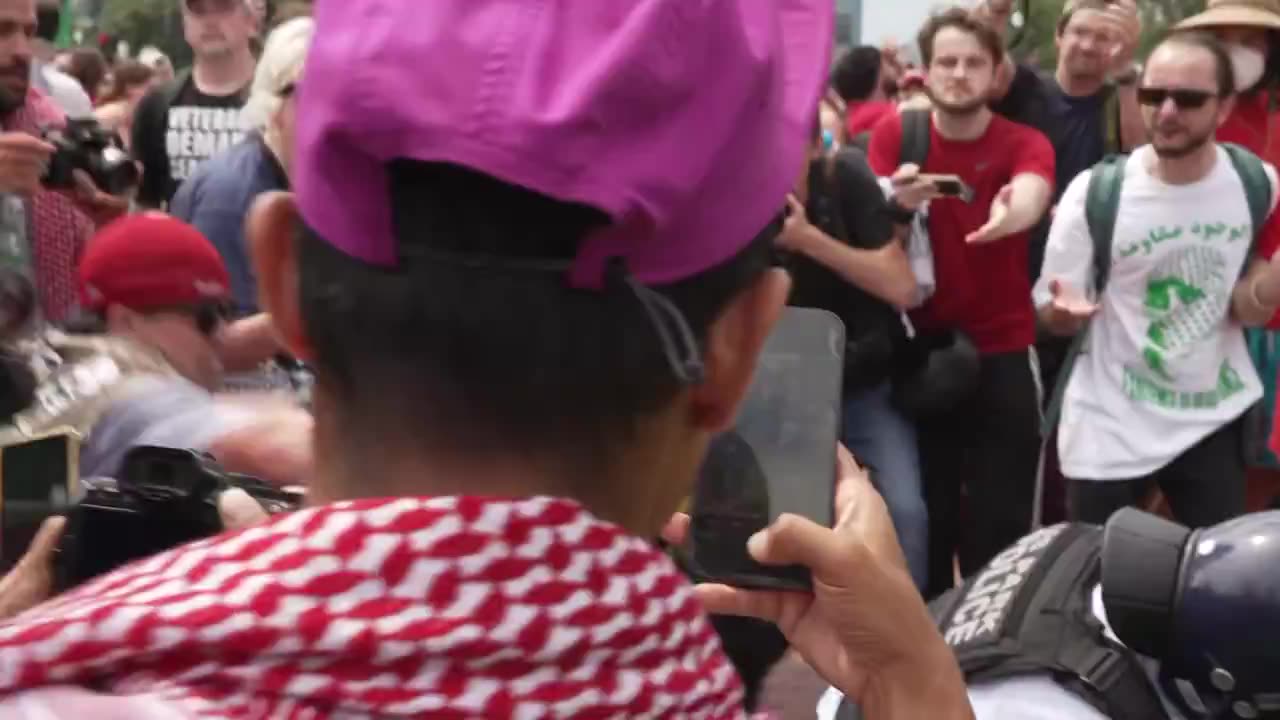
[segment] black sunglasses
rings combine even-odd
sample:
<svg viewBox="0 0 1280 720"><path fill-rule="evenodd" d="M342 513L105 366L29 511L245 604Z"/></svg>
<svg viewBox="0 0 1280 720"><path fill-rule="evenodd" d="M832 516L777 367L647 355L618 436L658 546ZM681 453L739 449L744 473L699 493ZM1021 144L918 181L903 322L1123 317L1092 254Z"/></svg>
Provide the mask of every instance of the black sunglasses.
<svg viewBox="0 0 1280 720"><path fill-rule="evenodd" d="M1142 87L1137 90L1138 101L1142 106L1159 107L1164 104L1167 99L1172 99L1176 107L1181 110L1196 109L1203 107L1209 100L1218 96L1215 92L1191 89L1174 89L1147 87Z"/></svg>
<svg viewBox="0 0 1280 720"><path fill-rule="evenodd" d="M209 302L195 305L188 305L154 309L152 313L170 313L190 317L194 322L199 332L207 337L212 337L233 315L233 310L228 303Z"/></svg>
<svg viewBox="0 0 1280 720"><path fill-rule="evenodd" d="M198 330L206 336L211 336L232 318L233 314L231 306L226 303L205 303L194 308L193 314Z"/></svg>

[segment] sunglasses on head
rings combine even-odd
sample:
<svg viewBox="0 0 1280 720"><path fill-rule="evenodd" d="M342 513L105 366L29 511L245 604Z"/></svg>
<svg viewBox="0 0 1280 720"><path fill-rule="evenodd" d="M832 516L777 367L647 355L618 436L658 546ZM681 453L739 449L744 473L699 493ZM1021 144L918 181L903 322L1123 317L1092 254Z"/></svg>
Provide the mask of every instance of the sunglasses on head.
<svg viewBox="0 0 1280 720"><path fill-rule="evenodd" d="M1174 89L1147 87L1137 89L1137 98L1141 105L1152 107L1158 107L1164 104L1166 100L1171 99L1179 110L1196 109L1204 106L1211 99L1217 97L1217 93L1209 91L1192 89Z"/></svg>

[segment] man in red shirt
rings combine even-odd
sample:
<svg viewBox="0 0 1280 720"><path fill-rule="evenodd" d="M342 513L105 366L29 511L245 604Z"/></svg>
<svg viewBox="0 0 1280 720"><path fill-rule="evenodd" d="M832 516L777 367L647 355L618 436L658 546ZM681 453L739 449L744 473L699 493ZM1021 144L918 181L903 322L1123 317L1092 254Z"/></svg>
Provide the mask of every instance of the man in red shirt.
<svg viewBox="0 0 1280 720"><path fill-rule="evenodd" d="M965 400L919 421L921 458L930 522L930 595L953 585L952 559L958 548L962 573L972 573L1027 531L1031 525L1039 444L1039 388L1034 351L1035 323L1027 265L1027 233L1046 211L1052 192L1055 167L1052 147L1041 133L993 114L986 103L1004 53L999 36L967 12L956 9L932 17L921 31L919 39L933 105L928 156L922 167L900 166L903 132L902 115L886 117L873 131L869 157L876 174L926 188L932 185L916 174L956 174L974 191L971 198L929 196L935 193L898 193L928 198L928 224L937 290L925 304L910 315L919 336L957 331L969 337L981 355L980 371ZM962 489L968 492L968 522L962 539L959 524ZM916 208L899 207L899 221L909 221Z"/></svg>

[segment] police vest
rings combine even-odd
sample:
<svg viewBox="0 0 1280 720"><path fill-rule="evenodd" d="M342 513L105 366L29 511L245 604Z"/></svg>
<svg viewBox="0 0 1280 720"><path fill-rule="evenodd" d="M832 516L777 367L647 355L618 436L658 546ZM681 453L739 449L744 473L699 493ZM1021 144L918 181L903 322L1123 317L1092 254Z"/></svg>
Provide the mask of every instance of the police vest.
<svg viewBox="0 0 1280 720"><path fill-rule="evenodd" d="M45 347L57 357L57 362L37 384L33 405L14 416L10 425L0 429L0 446L16 443L58 428L69 427L86 438L98 420L115 401L127 395L135 379L158 376L177 376L177 372L160 353L130 340L111 336L68 335L52 331L45 339Z"/></svg>
<svg viewBox="0 0 1280 720"><path fill-rule="evenodd" d="M1001 553L976 575L930 604L930 610L970 685L1018 676L1047 675L1113 720L1151 720L1168 716L1135 653L1105 636L1103 624L1093 614L1091 596L1100 579L1101 528L1092 525L1060 524L1035 531ZM836 713L837 720L859 717L847 699Z"/></svg>

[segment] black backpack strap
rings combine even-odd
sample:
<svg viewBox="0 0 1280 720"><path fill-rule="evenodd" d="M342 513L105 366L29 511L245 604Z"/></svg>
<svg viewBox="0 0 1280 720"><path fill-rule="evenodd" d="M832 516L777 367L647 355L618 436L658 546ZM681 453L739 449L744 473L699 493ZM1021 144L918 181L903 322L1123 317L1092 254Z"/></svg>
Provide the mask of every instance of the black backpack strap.
<svg viewBox="0 0 1280 720"><path fill-rule="evenodd" d="M923 169L929 152L931 129L931 111L919 109L902 111L901 115L902 129L902 137L899 156L899 166L907 164L914 164Z"/></svg>
<svg viewBox="0 0 1280 720"><path fill-rule="evenodd" d="M164 96L164 113L161 115L167 115L168 109L172 107L187 86L191 81L191 68L186 68L179 72L167 87Z"/></svg>
<svg viewBox="0 0 1280 720"><path fill-rule="evenodd" d="M1122 114L1117 89L1113 84L1105 89L1106 95L1102 104L1104 136L1104 151L1107 155L1125 153L1122 131Z"/></svg>
<svg viewBox="0 0 1280 720"><path fill-rule="evenodd" d="M859 148L865 152L869 150L870 142L872 134L870 130L859 133L849 140L847 146Z"/></svg>
<svg viewBox="0 0 1280 720"><path fill-rule="evenodd" d="M1107 640L1104 644L1090 643L1069 643L1064 645L1056 661L1064 673L1057 678L1058 683L1088 701L1112 720L1145 720L1164 717L1162 706L1144 669L1131 651ZM1099 622L1097 632L1102 632Z"/></svg>
<svg viewBox="0 0 1280 720"><path fill-rule="evenodd" d="M1093 247L1094 295L1099 301L1108 281L1112 254L1112 241L1120 202L1127 156L1113 155L1104 159L1092 169L1087 191L1085 207L1086 222ZM1062 362L1048 407L1043 418L1043 436L1047 439L1052 437L1052 430L1058 421L1065 392L1075 361L1087 342L1090 326L1086 325L1073 339Z"/></svg>

